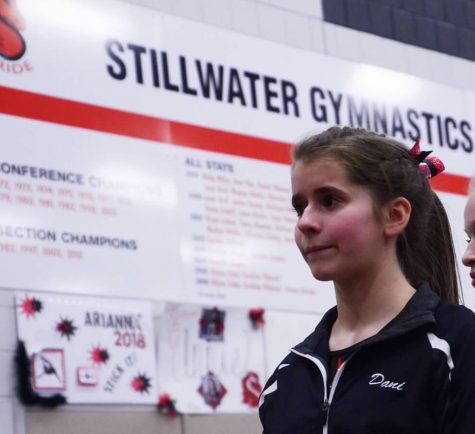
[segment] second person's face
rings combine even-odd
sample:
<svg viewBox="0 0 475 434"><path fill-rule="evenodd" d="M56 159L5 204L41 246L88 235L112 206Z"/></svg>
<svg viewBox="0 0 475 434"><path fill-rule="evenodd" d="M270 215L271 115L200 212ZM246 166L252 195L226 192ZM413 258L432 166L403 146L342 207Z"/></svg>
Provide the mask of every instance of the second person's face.
<svg viewBox="0 0 475 434"><path fill-rule="evenodd" d="M332 280L338 283L350 282L354 279L363 278L380 266L383 259L384 239L383 227L376 215L373 199L366 188L351 183L347 178L344 168L332 159L325 158L307 162L297 162L292 169L292 202L298 217L295 229L295 241L315 278L319 280Z"/></svg>
<svg viewBox="0 0 475 434"><path fill-rule="evenodd" d="M465 228L468 238L468 244L465 252L463 256L462 261L465 266L470 267L470 276L472 280L472 286L475 286L475 190L472 190L469 196L468 201L465 208L464 214Z"/></svg>

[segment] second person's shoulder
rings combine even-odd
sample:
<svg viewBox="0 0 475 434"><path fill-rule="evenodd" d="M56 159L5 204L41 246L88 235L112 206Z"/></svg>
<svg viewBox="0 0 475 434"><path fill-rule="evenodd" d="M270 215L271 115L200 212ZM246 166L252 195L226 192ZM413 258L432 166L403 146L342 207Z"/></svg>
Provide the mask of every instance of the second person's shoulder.
<svg viewBox="0 0 475 434"><path fill-rule="evenodd" d="M459 341L465 341L468 339L475 341L475 313L470 309L463 305L457 305L441 302L435 312L436 326L435 331L437 335L455 343Z"/></svg>

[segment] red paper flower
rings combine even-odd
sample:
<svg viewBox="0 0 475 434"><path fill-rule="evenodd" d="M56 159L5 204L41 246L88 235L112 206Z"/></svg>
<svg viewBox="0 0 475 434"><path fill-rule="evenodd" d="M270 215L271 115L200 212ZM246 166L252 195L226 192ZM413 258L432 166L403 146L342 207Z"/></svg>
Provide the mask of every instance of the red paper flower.
<svg viewBox="0 0 475 434"><path fill-rule="evenodd" d="M109 353L106 349L99 347L101 346L95 346L97 347L93 347L90 353L91 358L94 365L106 364L106 363L110 357Z"/></svg>
<svg viewBox="0 0 475 434"><path fill-rule="evenodd" d="M158 408L159 412L170 417L176 417L178 413L175 406L175 401L171 399L170 395L166 393L160 395L158 404Z"/></svg>
<svg viewBox="0 0 475 434"><path fill-rule="evenodd" d="M262 308L254 308L249 310L249 318L251 322L254 329L258 329L263 327L265 323L264 316L264 312L266 311Z"/></svg>
<svg viewBox="0 0 475 434"><path fill-rule="evenodd" d="M136 391L141 393L149 393L149 390L151 386L151 379L144 374L139 374L135 377L134 377L131 383L132 388Z"/></svg>
<svg viewBox="0 0 475 434"><path fill-rule="evenodd" d="M25 299L22 300L21 305L22 312L27 316L25 317L35 317L36 314L41 312L43 308L43 303L38 299L34 297L28 298L30 297L26 296Z"/></svg>

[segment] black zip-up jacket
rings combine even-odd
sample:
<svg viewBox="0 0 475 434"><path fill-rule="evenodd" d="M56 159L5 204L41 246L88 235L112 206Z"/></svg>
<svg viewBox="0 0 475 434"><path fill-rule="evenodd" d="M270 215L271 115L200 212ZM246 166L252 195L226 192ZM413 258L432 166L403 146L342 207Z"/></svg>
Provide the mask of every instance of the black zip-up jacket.
<svg viewBox="0 0 475 434"><path fill-rule="evenodd" d="M364 341L336 373L331 389L327 384L329 351L328 345L331 328L337 316L336 307L327 312L313 333L291 351L270 377L261 395L259 411L265 434L403 434L475 434L475 314L467 308L442 302L427 284L423 284L396 318L374 336Z"/></svg>

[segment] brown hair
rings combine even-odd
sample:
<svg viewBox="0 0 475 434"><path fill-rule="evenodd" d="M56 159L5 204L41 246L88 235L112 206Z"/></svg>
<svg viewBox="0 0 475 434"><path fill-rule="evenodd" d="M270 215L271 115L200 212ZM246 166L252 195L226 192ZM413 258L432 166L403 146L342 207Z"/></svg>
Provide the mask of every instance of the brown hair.
<svg viewBox="0 0 475 434"><path fill-rule="evenodd" d="M342 164L350 181L367 188L374 198L376 208L397 197L404 197L410 202L412 209L409 223L397 241L397 256L402 270L409 282L416 287L423 281L428 282L432 288L442 299L455 304L459 304L458 277L454 248L449 221L443 205L418 167L418 163L407 148L395 140L361 129L334 127L304 140L293 150L293 162L308 162L320 157L328 157Z"/></svg>

